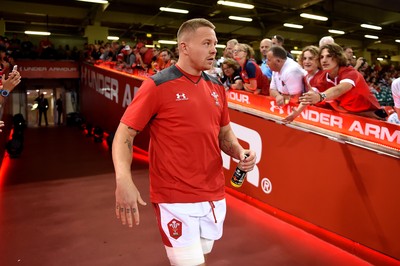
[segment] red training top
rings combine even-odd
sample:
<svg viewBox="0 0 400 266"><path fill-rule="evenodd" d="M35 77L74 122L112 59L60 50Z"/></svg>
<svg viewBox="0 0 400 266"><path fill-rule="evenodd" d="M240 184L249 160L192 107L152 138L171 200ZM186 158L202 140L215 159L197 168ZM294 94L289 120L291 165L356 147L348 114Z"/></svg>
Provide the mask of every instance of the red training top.
<svg viewBox="0 0 400 266"><path fill-rule="evenodd" d="M339 68L338 76L331 80L328 73L326 73L326 82L325 80L326 89L338 85L339 83L346 82L352 84L353 87L348 91L336 99L335 100L339 106L346 110L350 112L356 112L371 111L376 110L380 108L380 104L376 98L371 92L368 85L365 80L363 76L356 70L352 67L343 66Z"/></svg>
<svg viewBox="0 0 400 266"><path fill-rule="evenodd" d="M155 203L189 203L205 201L214 201L224 199L225 181L222 166L221 152L218 139L220 128L230 123L225 90L221 83L215 78L204 73L200 76L192 76L182 71L176 66L172 66L145 80L122 117L121 122L137 130L141 131L148 123L150 131L150 146L149 150L150 166L150 189L151 201Z"/></svg>

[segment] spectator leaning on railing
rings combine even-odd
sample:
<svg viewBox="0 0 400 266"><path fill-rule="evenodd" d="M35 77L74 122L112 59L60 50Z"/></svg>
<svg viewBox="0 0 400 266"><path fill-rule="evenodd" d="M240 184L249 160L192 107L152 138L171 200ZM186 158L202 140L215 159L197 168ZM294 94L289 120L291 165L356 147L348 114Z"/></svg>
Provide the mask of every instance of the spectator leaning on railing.
<svg viewBox="0 0 400 266"><path fill-rule="evenodd" d="M306 46L302 51L299 57L299 63L302 68L307 72L303 80L305 87L305 91L309 91L311 90L318 93L322 92L326 89L323 85L326 74L321 68L319 57L319 48L315 46ZM288 116L283 119L283 122L288 123L292 122L308 105L301 103L297 107L292 109L292 112ZM325 103L320 103L319 106L324 107Z"/></svg>
<svg viewBox="0 0 400 266"><path fill-rule="evenodd" d="M361 74L351 66L347 66L347 59L342 48L338 45L333 43L322 46L320 49L319 57L322 68L327 72L325 81L325 85L328 89L320 94L313 91L309 91L303 94L299 99L300 103L309 104L314 104L322 102L328 102L330 106L337 111L356 114L378 119L384 119L387 115L383 114L379 103L376 98L371 92L367 83Z"/></svg>
<svg viewBox="0 0 400 266"><path fill-rule="evenodd" d="M242 90L243 88L243 80L240 74L240 66L238 62L234 59L230 58L226 58L221 65L222 71L222 72L219 78L221 82L227 90L229 89Z"/></svg>
<svg viewBox="0 0 400 266"><path fill-rule="evenodd" d="M242 43L238 43L235 47L233 51L234 59L238 62L241 67L241 72L240 72L243 82L243 89L246 91L251 92L255 94L269 95L269 81L267 77L263 75L261 68L257 64L254 58L254 51L249 45Z"/></svg>
<svg viewBox="0 0 400 266"><path fill-rule="evenodd" d="M282 106L287 104L290 102L296 104L298 103L298 98L304 91L304 86L303 79L306 72L299 64L292 59L287 57L287 52L280 46L275 45L270 48L267 53L268 65L273 72L271 81L270 86L270 95L275 98L276 102L278 106Z"/></svg>

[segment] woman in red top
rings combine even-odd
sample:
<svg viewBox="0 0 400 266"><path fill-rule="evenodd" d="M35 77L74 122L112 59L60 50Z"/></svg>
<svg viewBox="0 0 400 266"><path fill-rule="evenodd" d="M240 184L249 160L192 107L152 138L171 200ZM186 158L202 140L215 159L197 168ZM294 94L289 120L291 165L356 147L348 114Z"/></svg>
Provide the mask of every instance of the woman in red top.
<svg viewBox="0 0 400 266"><path fill-rule="evenodd" d="M326 88L325 92L317 93L309 91L299 98L300 102L306 104L315 104L326 101L337 111L352 113L379 119L374 112L380 108L380 105L374 95L371 93L368 85L361 74L351 66L347 66L347 60L342 48L338 45L333 43L325 45L320 48L319 56L322 69L327 72L322 86Z"/></svg>
<svg viewBox="0 0 400 266"><path fill-rule="evenodd" d="M252 48L248 45L239 43L235 47L233 51L234 59L238 62L241 67L241 76L243 80L243 88L245 91L252 92L255 94L269 95L269 81L267 77L263 75L261 68L257 64L253 58L254 56L254 52Z"/></svg>

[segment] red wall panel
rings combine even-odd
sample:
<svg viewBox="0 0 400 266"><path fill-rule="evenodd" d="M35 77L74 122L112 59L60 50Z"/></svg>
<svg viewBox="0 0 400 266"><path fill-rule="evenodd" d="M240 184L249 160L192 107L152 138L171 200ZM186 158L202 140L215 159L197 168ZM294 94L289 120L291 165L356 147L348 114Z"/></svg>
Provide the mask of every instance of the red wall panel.
<svg viewBox="0 0 400 266"><path fill-rule="evenodd" d="M348 144L336 142L322 136L297 130L262 118L234 110L230 110L231 122L258 132L261 138L262 152L257 165L259 172L257 186L246 181L242 187L236 190L259 200L283 211L335 233L396 258L400 259L400 213L398 209L400 180L399 176L400 160L396 158L374 152ZM229 180L237 163L231 162L230 166L226 171L226 185L233 188ZM263 191L265 177L273 189L268 193Z"/></svg>

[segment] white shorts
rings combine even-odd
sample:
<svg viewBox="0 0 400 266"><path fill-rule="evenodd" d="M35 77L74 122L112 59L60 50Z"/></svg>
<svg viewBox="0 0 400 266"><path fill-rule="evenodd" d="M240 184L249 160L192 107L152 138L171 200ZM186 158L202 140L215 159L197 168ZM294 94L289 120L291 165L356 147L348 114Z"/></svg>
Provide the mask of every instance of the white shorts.
<svg viewBox="0 0 400 266"><path fill-rule="evenodd" d="M156 214L161 235L164 244L169 258L172 265L198 265L204 263L204 254L210 253L215 239L221 238L223 231L223 224L226 213L226 202L225 199L213 202L185 203L164 203L154 204Z"/></svg>

